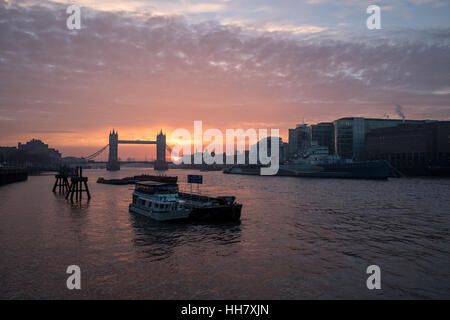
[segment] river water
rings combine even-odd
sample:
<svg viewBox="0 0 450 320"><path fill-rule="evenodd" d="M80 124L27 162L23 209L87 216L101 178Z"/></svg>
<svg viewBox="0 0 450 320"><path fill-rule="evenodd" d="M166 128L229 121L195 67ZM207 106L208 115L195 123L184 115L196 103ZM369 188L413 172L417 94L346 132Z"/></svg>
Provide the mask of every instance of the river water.
<svg viewBox="0 0 450 320"><path fill-rule="evenodd" d="M89 298L108 299L323 299L346 298L354 299L423 298L450 298L450 179L392 179L388 181L346 180L225 175L220 172L202 172L205 181L200 190L219 195L235 195L243 206L241 224L210 225L155 222L128 212L133 187L96 184L97 177L115 178L144 173L153 173L153 169L123 168L119 173L102 170L85 170L92 195L91 201L71 206L61 195L51 193L54 176L31 176L28 181L0 187L0 299L85 299ZM66 267L77 264L81 269L81 290L68 290L66 286ZM368 290L366 269L370 264L381 267L381 290ZM186 181L186 175L199 171L171 170L167 175L178 175L181 181Z"/></svg>

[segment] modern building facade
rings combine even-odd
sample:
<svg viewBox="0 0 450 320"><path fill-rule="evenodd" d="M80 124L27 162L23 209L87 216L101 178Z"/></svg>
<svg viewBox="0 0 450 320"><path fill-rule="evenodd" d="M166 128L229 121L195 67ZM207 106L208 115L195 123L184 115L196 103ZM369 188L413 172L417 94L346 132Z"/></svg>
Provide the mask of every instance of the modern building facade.
<svg viewBox="0 0 450 320"><path fill-rule="evenodd" d="M279 161L281 165L282 164L288 161L289 157L289 144L280 140L281 145L280 146L280 157Z"/></svg>
<svg viewBox="0 0 450 320"><path fill-rule="evenodd" d="M313 125L311 125L311 141L313 141L317 142L319 146L324 146L328 147L328 150L329 154L334 154L334 126L332 122L323 122Z"/></svg>
<svg viewBox="0 0 450 320"><path fill-rule="evenodd" d="M387 160L396 168L402 172L408 174L430 174L437 173L441 174L439 170L450 173L450 121L443 121L418 124L402 124L396 127L375 129L366 135L366 152L368 160Z"/></svg>
<svg viewBox="0 0 450 320"><path fill-rule="evenodd" d="M289 158L292 159L299 155L303 151L310 146L311 140L311 127L305 124L300 124L302 125L297 125L295 129L289 129L289 142L288 140L289 148Z"/></svg>
<svg viewBox="0 0 450 320"><path fill-rule="evenodd" d="M258 163L260 163L260 146L262 143L264 147L267 148L267 155L269 158L272 154L272 138L278 139L279 143L278 144L279 159L279 163L284 163L287 159L288 150L289 144L282 141L282 138L278 137L269 137L260 140L254 145L250 146L249 151L245 151L245 164L252 164L250 160L250 153L252 152L256 154Z"/></svg>
<svg viewBox="0 0 450 320"><path fill-rule="evenodd" d="M334 128L334 141L335 153L344 159L364 160L366 157L365 153L366 151L365 142L367 134L376 129L395 127L404 124L423 124L427 122L427 120L408 120L386 119L351 117L347 117L336 120L333 122Z"/></svg>

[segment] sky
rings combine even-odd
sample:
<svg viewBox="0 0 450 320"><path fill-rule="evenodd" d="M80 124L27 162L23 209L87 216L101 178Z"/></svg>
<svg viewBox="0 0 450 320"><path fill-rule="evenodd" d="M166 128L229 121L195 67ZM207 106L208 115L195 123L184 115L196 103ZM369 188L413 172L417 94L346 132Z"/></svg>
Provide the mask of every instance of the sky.
<svg viewBox="0 0 450 320"><path fill-rule="evenodd" d="M374 2L354 0L331 1L325 0L223 0L219 1L169 0L156 1L140 0L80 0L76 1L0 0L0 145L13 146L35 137L62 151L63 156L87 156L107 144L110 129L118 130L120 139L153 140L160 128L169 135L177 128L185 128L192 132L194 120L202 120L204 129L277 128L286 142L288 130L300 123L315 123L350 116L399 118L395 107L400 104L407 119L450 120L450 0L399 0ZM154 146L120 146L120 157L153 158ZM71 2L81 6L81 30L68 30L66 26L66 9ZM370 30L366 27L367 7L372 4L381 6L381 30Z"/></svg>

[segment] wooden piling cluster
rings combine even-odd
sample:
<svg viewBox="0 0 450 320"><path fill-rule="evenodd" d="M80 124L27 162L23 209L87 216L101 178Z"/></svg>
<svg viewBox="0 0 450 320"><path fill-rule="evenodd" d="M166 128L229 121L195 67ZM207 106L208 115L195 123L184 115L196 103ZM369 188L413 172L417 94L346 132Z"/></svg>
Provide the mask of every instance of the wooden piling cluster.
<svg viewBox="0 0 450 320"><path fill-rule="evenodd" d="M52 191L55 192L57 187L58 189L59 187L59 193L62 193L68 191L70 186L68 181L69 175L69 168L65 167L60 167L58 174L55 175L56 180Z"/></svg>
<svg viewBox="0 0 450 320"><path fill-rule="evenodd" d="M83 192L86 192L89 201L91 198L87 183L88 179L88 178L82 176L82 168L77 166L75 175L71 176L71 183L68 190L66 195L66 199L68 199L70 195L70 199L73 203L74 198L74 196L77 201L82 199Z"/></svg>

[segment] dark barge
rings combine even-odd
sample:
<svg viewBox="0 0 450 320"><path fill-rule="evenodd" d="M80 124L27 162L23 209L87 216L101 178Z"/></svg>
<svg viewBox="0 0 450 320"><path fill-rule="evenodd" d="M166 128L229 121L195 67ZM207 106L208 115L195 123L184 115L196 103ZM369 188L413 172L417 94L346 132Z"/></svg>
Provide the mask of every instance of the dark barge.
<svg viewBox="0 0 450 320"><path fill-rule="evenodd" d="M175 177L167 176L145 175L138 175L131 177L127 177L119 179L104 179L103 177L99 177L97 181L97 183L106 184L119 185L123 185L134 184L138 182L147 181L152 181L164 183L177 183L178 178L176 175Z"/></svg>
<svg viewBox="0 0 450 320"><path fill-rule="evenodd" d="M240 220L242 207L243 205L235 202L236 198L233 196L228 196L212 197L203 195L184 193L179 193L179 198L185 201L186 206L192 210L188 219L195 221L236 221Z"/></svg>

